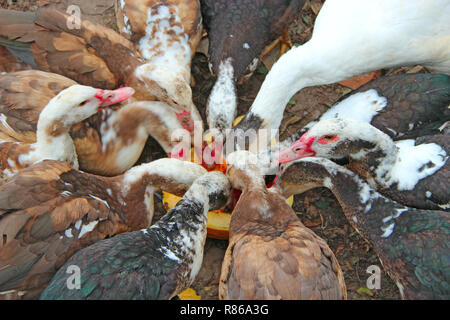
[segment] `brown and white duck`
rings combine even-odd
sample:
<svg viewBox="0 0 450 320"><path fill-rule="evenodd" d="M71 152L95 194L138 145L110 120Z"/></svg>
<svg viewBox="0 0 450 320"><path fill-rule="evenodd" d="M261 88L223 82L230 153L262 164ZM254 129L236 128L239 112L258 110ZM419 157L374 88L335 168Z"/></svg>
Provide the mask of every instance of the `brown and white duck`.
<svg viewBox="0 0 450 320"><path fill-rule="evenodd" d="M202 119L192 100L192 91L190 86L191 76L191 61L202 35L202 19L200 9L200 4L198 0L168 0L164 1L158 0L116 0L116 18L120 33L134 43L141 56L145 59L146 63L135 70L138 78L149 78L148 84L154 81L155 85L148 85L149 92L161 100L166 101L177 108L177 115L188 131L194 131L194 121L199 121L198 125L202 126Z"/></svg>
<svg viewBox="0 0 450 320"><path fill-rule="evenodd" d="M243 191L233 211L230 224L229 243L222 266L219 288L219 299L346 299L346 290L343 275L337 260L325 241L303 225L293 210L286 202L280 191L275 188L266 189L262 171L258 166L257 157L247 151L236 151L227 157L227 174L233 187Z"/></svg>
<svg viewBox="0 0 450 320"><path fill-rule="evenodd" d="M173 208L156 223L148 228L115 236L98 242L74 254L60 269L53 278L48 287L42 292L41 299L100 300L130 300L140 299L165 300L170 299L189 287L195 279L202 265L204 244L206 240L206 223L208 210L218 209L225 205L230 192L230 183L224 174L217 172L211 172L205 174L194 181L192 185L177 205ZM67 288L67 268L71 265L76 265L80 268L81 274L80 290L71 290Z"/></svg>
<svg viewBox="0 0 450 320"><path fill-rule="evenodd" d="M450 241L450 213L437 210L421 210L405 206L381 195L355 174L327 159L311 157L299 160L293 163L285 165L276 182L285 196L301 193L317 187L326 187L333 193L339 202L345 215L349 222L370 244L378 256L384 268L397 285L403 299L450 299L450 275L448 257L448 245Z"/></svg>
<svg viewBox="0 0 450 320"><path fill-rule="evenodd" d="M202 35L203 27L199 0L144 0L115 0L116 10L116 18L120 33L135 44L140 55L145 59L146 63L136 69L136 74L139 79L145 78L149 92L160 100L168 103L176 108L177 116L188 131L193 132L196 123L202 131L202 119L192 100L192 90L190 86L191 76L191 61Z"/></svg>
<svg viewBox="0 0 450 320"><path fill-rule="evenodd" d="M37 125L36 142L31 144L18 142L0 142L0 168L2 176L9 178L20 170L32 164L45 159L65 161L77 170L79 167L78 158L72 138L69 133L70 129L73 125L86 119L98 112L99 109L114 104L121 102L131 97L134 92L133 88L125 87L113 91L93 88L88 86L73 85L62 91L50 100L40 113ZM8 127L6 117L2 114L2 125Z"/></svg>
<svg viewBox="0 0 450 320"><path fill-rule="evenodd" d="M195 180L207 172L204 168L196 164L175 159L164 158L134 167L122 175L114 177L106 177L89 174L72 168L64 162L49 160L43 161L21 171L9 181L0 187L0 250L0 298L37 298L56 272L75 252L100 240L124 232L139 230L150 226L153 216L153 193L159 190L164 190L182 196Z"/></svg>
<svg viewBox="0 0 450 320"><path fill-rule="evenodd" d="M80 18L75 27L71 22L75 20L70 15L52 8L41 8L35 13L0 9L0 38L0 43L18 55L23 60L35 68L43 71L52 72L65 76L85 85L110 89L125 86L132 87L136 92L134 99L139 101L158 100L165 102L179 115L180 122L187 130L192 131L189 115L191 105L186 105L184 95L175 90L169 91L163 88L155 88L162 84L152 78L152 74L143 70L149 68L145 59L141 57L133 43L113 30L87 20ZM163 40L171 42L171 33ZM21 48L21 52L13 51L17 46ZM24 45L29 49L24 51Z"/></svg>
<svg viewBox="0 0 450 320"><path fill-rule="evenodd" d="M165 103L157 101L137 101L123 105L120 109L112 108L104 110L84 121L72 126L70 133L76 149L81 170L92 173L110 176L121 174L133 166L140 156L149 135L153 137L169 155L185 132L175 115ZM32 143L36 141L36 135L37 121L40 113L46 104L64 88L76 83L72 80L56 74L35 70L31 70L6 74L0 77L0 133L3 133L2 140Z"/></svg>
<svg viewBox="0 0 450 320"><path fill-rule="evenodd" d="M348 156L350 160L350 168L382 194L402 204L423 209L440 209L449 210L450 196L448 192L450 185L450 164L448 160L450 152L450 136L446 134L441 134L402 140L395 142L386 134L365 122L348 119L333 119L322 120L313 126L296 142L279 153L279 162L283 163L304 157L313 156L328 158L338 158Z"/></svg>
<svg viewBox="0 0 450 320"><path fill-rule="evenodd" d="M236 83L246 77L246 73L251 73L256 69L261 52L272 41L280 37L292 21L299 13L304 4L304 0L262 1L236 0L201 0L202 12L206 29L208 33L209 47L209 57L210 69L218 77L210 94L207 105L207 117L209 128L217 128L224 134L226 129L231 129L237 110Z"/></svg>

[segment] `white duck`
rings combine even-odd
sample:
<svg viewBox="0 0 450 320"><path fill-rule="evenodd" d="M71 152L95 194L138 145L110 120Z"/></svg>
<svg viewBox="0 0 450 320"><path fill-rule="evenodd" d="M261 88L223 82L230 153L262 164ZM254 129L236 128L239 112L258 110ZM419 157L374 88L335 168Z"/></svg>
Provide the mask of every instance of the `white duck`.
<svg viewBox="0 0 450 320"><path fill-rule="evenodd" d="M384 68L420 64L435 72L450 74L450 1L446 0L425 1L421 0L327 0L316 19L311 40L301 46L291 49L278 60L267 75L249 112L237 127L244 130L265 128L279 129L285 107L292 95L304 87L334 83L368 71Z"/></svg>

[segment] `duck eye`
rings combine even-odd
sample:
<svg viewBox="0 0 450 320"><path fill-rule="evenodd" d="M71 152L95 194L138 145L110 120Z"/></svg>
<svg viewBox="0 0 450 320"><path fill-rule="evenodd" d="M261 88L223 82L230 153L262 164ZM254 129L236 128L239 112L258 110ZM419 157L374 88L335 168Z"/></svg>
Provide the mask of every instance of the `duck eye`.
<svg viewBox="0 0 450 320"><path fill-rule="evenodd" d="M86 100L82 102L78 105L81 107L83 106L89 102L89 100Z"/></svg>
<svg viewBox="0 0 450 320"><path fill-rule="evenodd" d="M335 138L337 136L333 135L325 135L323 138L327 140L331 140Z"/></svg>

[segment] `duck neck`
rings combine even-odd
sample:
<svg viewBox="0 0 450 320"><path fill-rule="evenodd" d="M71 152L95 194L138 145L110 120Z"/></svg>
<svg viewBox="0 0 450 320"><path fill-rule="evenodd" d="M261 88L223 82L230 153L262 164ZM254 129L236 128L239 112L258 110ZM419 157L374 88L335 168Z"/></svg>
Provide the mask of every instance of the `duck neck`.
<svg viewBox="0 0 450 320"><path fill-rule="evenodd" d="M247 192L245 191L253 190L265 187L265 182L263 177L258 171L254 171L250 169L248 170L239 169L235 171L231 174L231 180L235 189L242 190L242 192Z"/></svg>
<svg viewBox="0 0 450 320"><path fill-rule="evenodd" d="M141 147L137 152L140 156L143 147L149 135L156 139L166 152L170 152L172 148L171 141L171 133L177 129L182 129L174 114L168 105L157 101L144 101L132 103L119 110L117 115L107 129L114 131L113 134L106 134L107 137L115 137L114 141L108 141L108 143L117 144L116 138L128 146L135 144Z"/></svg>
<svg viewBox="0 0 450 320"><path fill-rule="evenodd" d="M324 186L328 187L334 194L343 210L344 213L349 222L362 236L370 241L377 249L381 243L380 241L389 238L393 230L395 220L404 212L408 210L408 208L389 199L381 195L373 189L361 179L353 173L342 170L330 175L329 179L324 181Z"/></svg>
<svg viewBox="0 0 450 320"><path fill-rule="evenodd" d="M142 102L138 104L136 114L142 114L142 125L146 128L147 135L151 135L161 146L168 155L175 146L171 136L177 132L184 133L184 130L174 113L167 104L157 101L152 102Z"/></svg>
<svg viewBox="0 0 450 320"><path fill-rule="evenodd" d="M165 249L170 256L176 261L182 262L187 260L189 266L184 274L186 285L189 286L197 275L202 265L204 248L207 234L207 214L209 207L208 193L205 185L198 185L194 183L185 194L175 207L173 208L155 224L149 228L146 232L157 232L160 236L166 242Z"/></svg>
<svg viewBox="0 0 450 320"><path fill-rule="evenodd" d="M194 214L201 216L205 219L205 223L206 221L207 213L209 210L209 200L208 191L204 185L194 184L186 193L183 197L184 201L194 203L199 207L197 208L201 208L203 210L199 210Z"/></svg>
<svg viewBox="0 0 450 320"><path fill-rule="evenodd" d="M241 180L245 186L233 212L230 224L230 238L233 236L242 232L260 234L260 224L267 226L264 230L265 233L275 232L280 225L290 223L293 217L289 215L290 210L282 210L282 206L286 205L280 192L274 188L267 189L262 178L256 179L248 177Z"/></svg>
<svg viewBox="0 0 450 320"><path fill-rule="evenodd" d="M361 139L353 143L356 144L361 143L362 148L357 151L350 154L350 160L352 169L365 179L372 187L384 186L389 178L392 169L396 162L398 153L398 148L390 137L379 130L367 124L365 132L361 132Z"/></svg>
<svg viewBox="0 0 450 320"><path fill-rule="evenodd" d="M35 153L36 160L45 159L64 161L68 162L74 169L78 169L78 163L77 156L74 144L69 132L70 128L67 128L67 124L60 120L55 119L48 115L48 110L47 106L40 114L37 126L36 141L33 148Z"/></svg>
<svg viewBox="0 0 450 320"><path fill-rule="evenodd" d="M182 196L189 188L193 180L194 172L191 177L190 172L186 172L184 176L180 176L181 169L160 165L158 161L154 161L131 168L124 174L115 178L116 180L115 186L118 192L118 201L124 206L130 208L128 220L132 221L142 219L142 212L147 212L147 220L145 225L138 225L142 228L147 228L151 223L154 213L154 195L156 191L163 190L178 196Z"/></svg>
<svg viewBox="0 0 450 320"><path fill-rule="evenodd" d="M207 102L207 114L209 127L218 129L222 132L232 127L233 121L236 115L237 105L236 91L234 75L234 69L232 63L232 58L228 58L220 63L218 76Z"/></svg>
<svg viewBox="0 0 450 320"><path fill-rule="evenodd" d="M127 225L131 226L135 229L146 228L150 226L154 215L154 193L159 190L151 181L149 174L141 174L138 176L134 177L135 181L130 182L125 179L120 179L115 185L118 202L122 206L124 215L122 217L126 222ZM146 213L145 218L142 213Z"/></svg>

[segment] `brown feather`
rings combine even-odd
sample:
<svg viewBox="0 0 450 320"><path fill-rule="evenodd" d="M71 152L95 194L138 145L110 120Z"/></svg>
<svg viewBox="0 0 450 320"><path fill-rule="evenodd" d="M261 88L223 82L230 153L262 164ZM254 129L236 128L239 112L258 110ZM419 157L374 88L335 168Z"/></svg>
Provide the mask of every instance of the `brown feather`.
<svg viewBox="0 0 450 320"><path fill-rule="evenodd" d="M228 176L234 185L244 186L243 192L233 212L230 225L230 237L222 268L219 290L219 299L346 299L346 290L342 272L335 256L324 240L302 224L292 209L286 203L278 189L267 190L262 181L253 180L251 176L242 171L230 166L228 170Z"/></svg>
<svg viewBox="0 0 450 320"><path fill-rule="evenodd" d="M87 20L81 19L80 28L69 29L67 22L69 15L52 8L41 8L36 13L20 12L9 10L0 10L0 35L10 40L14 40L30 44L30 49L34 56L34 61L40 70L57 73L65 76L85 85L101 88L114 89L120 86L132 86L136 91L134 98L141 100L155 100L153 96L149 95L145 85L135 78L134 69L143 63L135 52L133 44L112 30Z"/></svg>
<svg viewBox="0 0 450 320"><path fill-rule="evenodd" d="M139 230L150 225L152 217L151 209L147 207L145 200L148 196L147 187L151 186L156 190L162 189L180 196L186 192L190 185L172 180L164 176L143 172L135 182L126 184L124 175L109 178L85 173L72 168L64 162L45 160L21 171L0 188L0 271L0 292L15 290L24 294L14 298L37 298L55 273L73 253L99 240L124 232ZM92 231L86 232L82 229L93 222ZM0 298L11 298L11 294L5 297L0 294ZM125 186L129 191L124 193Z"/></svg>
<svg viewBox="0 0 450 320"><path fill-rule="evenodd" d="M7 125L0 121L0 131L10 136L17 141L32 143L36 141L36 128L39 115L43 108L47 105L49 101L61 91L77 83L61 75L34 70L30 70L6 74L0 77L0 112L6 116L5 121Z"/></svg>
<svg viewBox="0 0 450 320"><path fill-rule="evenodd" d="M6 47L2 46L0 46L0 74L4 72L13 72L23 70L28 70L32 68L23 62L6 49Z"/></svg>

